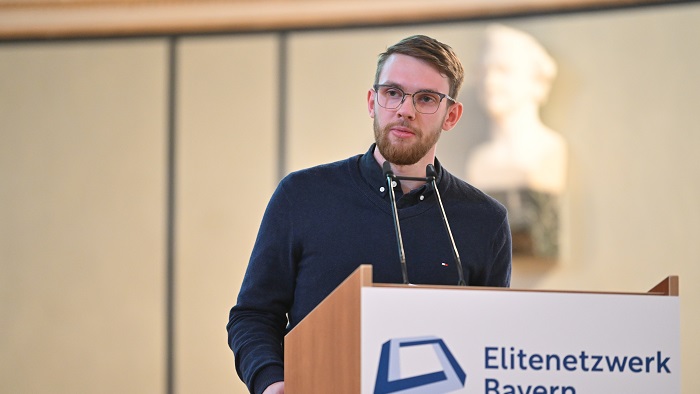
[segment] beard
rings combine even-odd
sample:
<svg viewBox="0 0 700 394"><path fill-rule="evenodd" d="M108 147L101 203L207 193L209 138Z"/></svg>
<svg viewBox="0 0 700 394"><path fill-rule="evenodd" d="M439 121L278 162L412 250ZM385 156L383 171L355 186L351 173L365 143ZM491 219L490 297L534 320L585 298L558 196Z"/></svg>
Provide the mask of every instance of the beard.
<svg viewBox="0 0 700 394"><path fill-rule="evenodd" d="M389 162L398 165L412 165L420 161L437 142L441 134L441 129L431 131L425 134L420 130L418 130L404 123L399 123L391 124L381 127L378 122L377 117L373 121L375 141L381 155ZM393 144L389 137L390 129L397 125L410 128L418 139L413 144L403 140L402 139Z"/></svg>

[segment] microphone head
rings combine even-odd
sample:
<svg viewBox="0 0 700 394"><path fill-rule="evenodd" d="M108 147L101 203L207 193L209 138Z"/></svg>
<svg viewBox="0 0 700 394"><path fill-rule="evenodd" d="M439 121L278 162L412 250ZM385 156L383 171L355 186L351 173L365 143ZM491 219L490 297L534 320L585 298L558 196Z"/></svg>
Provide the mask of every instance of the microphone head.
<svg viewBox="0 0 700 394"><path fill-rule="evenodd" d="M437 174L435 168L433 164L428 164L426 167L426 177L429 178L435 179L437 178Z"/></svg>
<svg viewBox="0 0 700 394"><path fill-rule="evenodd" d="M383 172L384 177L386 178L387 176L392 177L394 176L394 174L391 168L391 166L388 160L385 160L382 166Z"/></svg>

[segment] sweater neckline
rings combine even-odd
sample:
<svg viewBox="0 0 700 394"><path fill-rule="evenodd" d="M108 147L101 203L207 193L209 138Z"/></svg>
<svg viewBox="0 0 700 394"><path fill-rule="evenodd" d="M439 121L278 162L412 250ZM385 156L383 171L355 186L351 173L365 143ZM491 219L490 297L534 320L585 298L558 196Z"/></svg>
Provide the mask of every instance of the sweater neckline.
<svg viewBox="0 0 700 394"><path fill-rule="evenodd" d="M356 188L380 208L388 213L392 212L391 208L387 182L379 165L373 155L376 144L373 143L365 154L359 155L348 161L350 174L356 184ZM401 187L398 183L394 188L397 201L397 208L403 216L411 216L422 213L434 206L436 201L432 184L426 184L405 194L401 191ZM442 182L445 172L437 158L434 163L437 175L437 186L442 190Z"/></svg>

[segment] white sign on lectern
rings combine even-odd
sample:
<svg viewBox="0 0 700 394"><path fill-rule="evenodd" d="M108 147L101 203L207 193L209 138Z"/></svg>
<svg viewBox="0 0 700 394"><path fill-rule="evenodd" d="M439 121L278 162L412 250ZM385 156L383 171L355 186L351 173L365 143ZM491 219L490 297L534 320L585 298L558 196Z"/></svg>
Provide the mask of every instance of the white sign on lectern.
<svg viewBox="0 0 700 394"><path fill-rule="evenodd" d="M647 295L627 295L498 291L471 291L438 289L365 287L361 289L362 393L401 393L562 394L643 393L656 394L680 393L679 297L651 297ZM446 384L465 377L458 385ZM643 330L643 339L636 335Z"/></svg>

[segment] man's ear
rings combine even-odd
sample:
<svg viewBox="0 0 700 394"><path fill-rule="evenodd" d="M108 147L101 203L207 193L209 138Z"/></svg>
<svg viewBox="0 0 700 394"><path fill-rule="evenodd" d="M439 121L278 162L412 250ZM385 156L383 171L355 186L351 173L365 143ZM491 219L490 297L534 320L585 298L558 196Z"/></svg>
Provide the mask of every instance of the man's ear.
<svg viewBox="0 0 700 394"><path fill-rule="evenodd" d="M452 129L458 122L462 116L463 112L463 106L461 102L456 102L449 107L448 111L443 123L442 128L444 131L448 131Z"/></svg>
<svg viewBox="0 0 700 394"><path fill-rule="evenodd" d="M367 96L368 110L370 118L374 118L375 114L375 94L374 90L370 89L371 90L368 90Z"/></svg>

